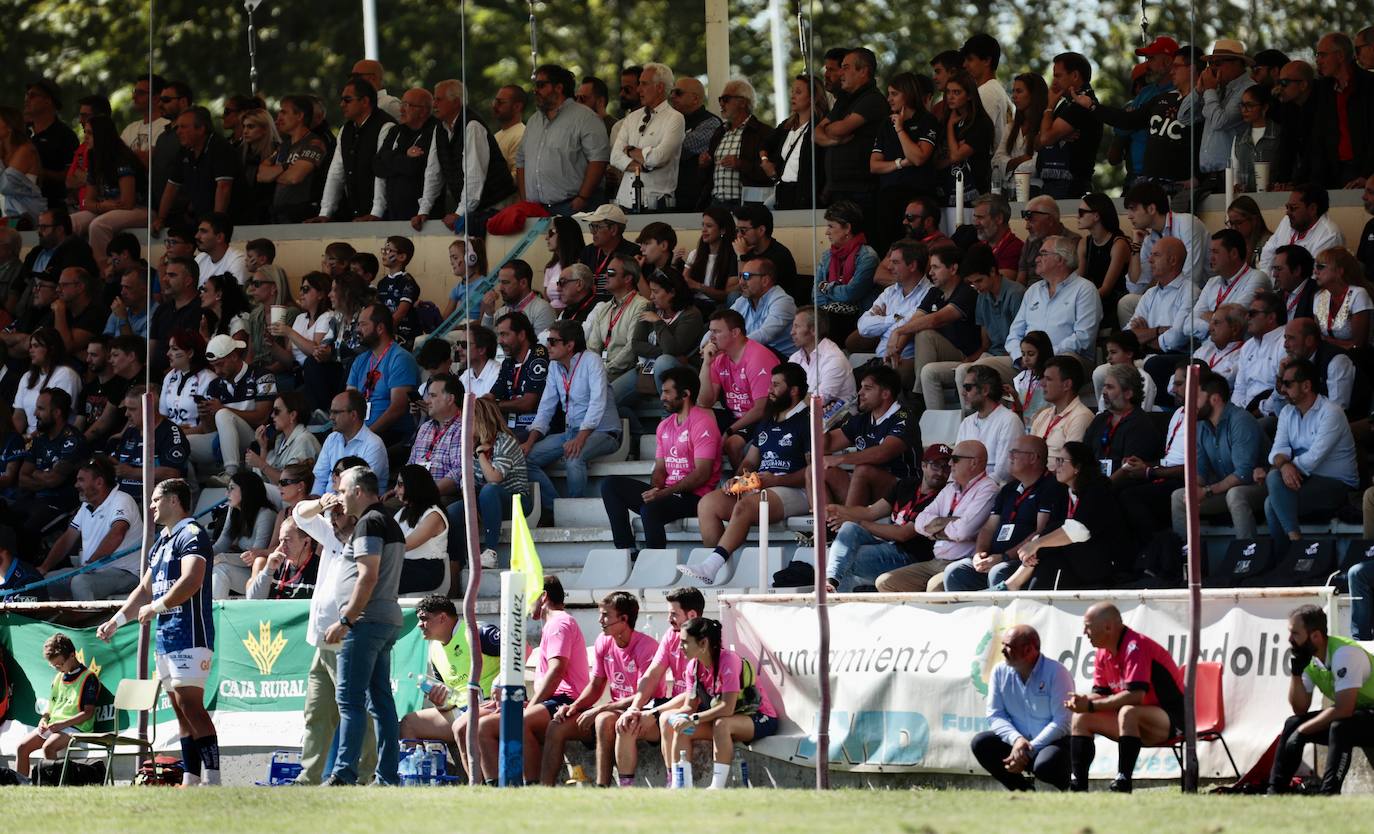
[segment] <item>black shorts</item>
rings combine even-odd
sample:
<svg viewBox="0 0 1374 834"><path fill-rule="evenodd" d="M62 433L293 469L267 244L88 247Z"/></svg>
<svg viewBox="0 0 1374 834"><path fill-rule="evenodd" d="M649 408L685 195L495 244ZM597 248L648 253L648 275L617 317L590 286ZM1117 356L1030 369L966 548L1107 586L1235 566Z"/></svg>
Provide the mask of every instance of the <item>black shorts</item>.
<svg viewBox="0 0 1374 834"><path fill-rule="evenodd" d="M547 709L551 716L556 712L559 707L572 704L575 698L567 695L556 695L542 702L542 705Z"/></svg>

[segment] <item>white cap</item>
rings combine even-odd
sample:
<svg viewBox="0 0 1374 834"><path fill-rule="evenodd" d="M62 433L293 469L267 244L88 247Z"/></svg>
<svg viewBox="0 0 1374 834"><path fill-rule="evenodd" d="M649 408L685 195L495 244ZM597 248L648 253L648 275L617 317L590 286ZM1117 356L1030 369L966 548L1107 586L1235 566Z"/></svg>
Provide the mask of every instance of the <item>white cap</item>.
<svg viewBox="0 0 1374 834"><path fill-rule="evenodd" d="M206 348L206 356L209 361L217 361L228 356L236 349L246 349L247 344L222 333L212 338Z"/></svg>
<svg viewBox="0 0 1374 834"><path fill-rule="evenodd" d="M576 219L590 223L606 221L614 222L623 226L628 225L628 217L619 206L613 203L605 203L592 212L582 212L572 215Z"/></svg>

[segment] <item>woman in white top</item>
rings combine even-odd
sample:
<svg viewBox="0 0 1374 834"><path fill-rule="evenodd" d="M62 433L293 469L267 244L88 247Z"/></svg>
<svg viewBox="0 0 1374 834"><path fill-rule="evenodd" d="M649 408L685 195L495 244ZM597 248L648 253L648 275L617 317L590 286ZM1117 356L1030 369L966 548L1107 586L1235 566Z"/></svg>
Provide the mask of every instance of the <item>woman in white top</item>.
<svg viewBox="0 0 1374 834"><path fill-rule="evenodd" d="M246 453L246 463L268 483L268 495L272 496L273 486L278 484L286 466L293 463L304 463L312 466L320 451L320 443L307 428L308 414L304 393L298 390L280 393L274 401L270 414L271 425L275 432L275 440L269 444L267 423L261 426L255 431L256 449L250 448Z"/></svg>
<svg viewBox="0 0 1374 834"><path fill-rule="evenodd" d="M738 257L733 246L736 236L736 228L733 216L727 208L713 205L703 211L699 241L696 249L689 252L681 246L674 253L674 262L679 264L688 287L694 292L694 300L704 317L726 302L730 288L728 280L738 274Z"/></svg>
<svg viewBox="0 0 1374 834"><path fill-rule="evenodd" d="M394 496L404 504L395 517L405 537L406 551L398 592L402 595L448 591L437 587L443 581L445 561L448 557L449 523L442 506L438 488L429 471L419 464L406 464L399 473Z"/></svg>
<svg viewBox="0 0 1374 834"><path fill-rule="evenodd" d="M275 360L285 365L298 368L303 366L308 356L312 356L315 350L338 331L338 315L332 311L329 295L333 279L326 273L315 271L306 274L301 281L299 304L303 312L297 315L293 323L288 326L285 322L269 323L268 332L274 337L287 339L285 346L272 341L269 346Z"/></svg>
<svg viewBox="0 0 1374 834"><path fill-rule="evenodd" d="M80 376L69 365L70 360L61 337L53 327L42 327L30 337L29 350L30 366L20 379L13 403L13 422L15 430L24 434L32 435L38 429L35 408L40 392L46 388L59 388L69 393L73 406L78 403L82 385Z"/></svg>
<svg viewBox="0 0 1374 834"><path fill-rule="evenodd" d="M580 225L570 217L556 216L545 234L545 240L551 256L545 267L543 289L550 304L556 311L565 308L558 282L564 268L580 262L580 253L584 247L584 240Z"/></svg>
<svg viewBox="0 0 1374 834"><path fill-rule="evenodd" d="M1370 345L1370 317L1374 304L1360 262L1344 247L1333 247L1320 253L1315 261L1314 274L1318 288L1313 300L1313 316L1324 340L1336 347L1350 352Z"/></svg>
<svg viewBox="0 0 1374 834"><path fill-rule="evenodd" d="M200 421L196 398L204 398L206 390L216 375L208 368L205 356L206 343L199 333L186 329L171 334L168 341L167 357L170 369L164 378L158 408L165 417L186 431L199 431Z"/></svg>
<svg viewBox="0 0 1374 834"><path fill-rule="evenodd" d="M1021 342L1023 370L1014 378L1012 384L1013 408L1022 418L1028 433L1036 415L1050 405L1045 399L1041 382L1046 364L1054 355L1051 342L1045 331L1029 331Z"/></svg>
<svg viewBox="0 0 1374 834"><path fill-rule="evenodd" d="M1028 172L1032 174L1031 184L1033 188L1041 184L1035 176L1035 150L1038 145L1043 115L1048 105L1048 89L1043 77L1035 73L1025 73L1014 77L1011 93L1011 99L1015 114L1005 141L1005 150L1009 157L1004 171L994 171L994 180L1001 179L1004 191L1012 198L1016 198L1015 177L1016 172Z"/></svg>
<svg viewBox="0 0 1374 834"><path fill-rule="evenodd" d="M790 117L775 128L765 142L760 161L764 173L776 182L775 210L808 208L812 205L813 173L816 178L814 190L818 193L823 190L825 148L816 147L811 135L815 125L829 117L830 98L819 79L802 74L792 80L790 90Z"/></svg>

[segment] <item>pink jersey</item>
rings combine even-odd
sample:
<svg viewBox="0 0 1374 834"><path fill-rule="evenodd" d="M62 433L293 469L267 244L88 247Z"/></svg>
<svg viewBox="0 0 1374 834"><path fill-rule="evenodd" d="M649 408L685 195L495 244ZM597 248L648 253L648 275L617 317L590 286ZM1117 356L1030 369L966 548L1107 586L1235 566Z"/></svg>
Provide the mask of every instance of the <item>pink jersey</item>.
<svg viewBox="0 0 1374 834"><path fill-rule="evenodd" d="M772 370L778 363L778 358L770 349L758 342L749 339L739 362L735 362L723 351L717 354L711 363L711 375L721 392L725 406L737 418L749 410L755 402L766 398L770 387Z"/></svg>
<svg viewBox="0 0 1374 834"><path fill-rule="evenodd" d="M742 662L740 654L722 647L719 660L719 684L716 683L716 676L702 667L695 659L688 664L687 679L702 684L711 696L732 692L742 692L740 680ZM762 686L758 686L757 673L758 668L757 663L751 662L755 670L756 684L760 699L759 713L766 716L777 717L777 713ZM704 703L696 705L698 710L705 710L710 705Z"/></svg>
<svg viewBox="0 0 1374 834"><path fill-rule="evenodd" d="M566 662L562 680L553 694L575 698L580 695L590 681L590 674L586 659L585 638L573 617L562 611L548 611L541 636L540 653L536 671L536 681L542 680L547 673L550 659L554 657L564 657Z"/></svg>
<svg viewBox="0 0 1374 834"><path fill-rule="evenodd" d="M655 641L647 634L635 631L626 647L621 648L610 635L604 634L596 639L594 649L593 676L606 679L609 683L611 700L627 698L635 694L641 678L651 665L656 647ZM661 687L659 692L650 693L652 697L659 697Z"/></svg>
<svg viewBox="0 0 1374 834"><path fill-rule="evenodd" d="M716 421L710 409L693 406L685 423L681 423L678 415L671 415L661 421L657 429L656 457L663 461L667 474L665 486L671 486L683 480L693 471L697 460L706 459L712 461L712 471L707 480L693 491L697 496L704 496L714 489L720 479L721 463L721 435Z"/></svg>
<svg viewBox="0 0 1374 834"><path fill-rule="evenodd" d="M689 660L682 652L680 635L678 630L669 628L659 642L653 660L653 664L663 664L666 670L672 674L673 682L670 697L674 697L687 691L689 678L687 670L689 665Z"/></svg>

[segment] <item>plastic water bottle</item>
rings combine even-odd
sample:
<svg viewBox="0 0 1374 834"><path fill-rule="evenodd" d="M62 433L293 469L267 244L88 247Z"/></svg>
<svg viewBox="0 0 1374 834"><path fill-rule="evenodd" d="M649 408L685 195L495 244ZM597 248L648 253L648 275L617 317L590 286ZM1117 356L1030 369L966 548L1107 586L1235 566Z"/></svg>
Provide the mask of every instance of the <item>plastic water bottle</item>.
<svg viewBox="0 0 1374 834"><path fill-rule="evenodd" d="M678 789L694 789L694 779L691 764L687 750L683 750L679 752L679 757L673 771L673 788Z"/></svg>
<svg viewBox="0 0 1374 834"><path fill-rule="evenodd" d="M742 757L737 759L736 773L739 783L742 788L747 788L751 787L749 773L749 769L747 761Z"/></svg>
<svg viewBox="0 0 1374 834"><path fill-rule="evenodd" d="M417 685L421 692L427 695L435 688L436 682L432 680L427 676L418 676L413 672L408 675L409 678L417 680Z"/></svg>
<svg viewBox="0 0 1374 834"><path fill-rule="evenodd" d="M418 759L418 781L420 785L428 786L432 784L433 780L433 762L431 757L421 748L417 747L413 755Z"/></svg>
<svg viewBox="0 0 1374 834"><path fill-rule="evenodd" d="M414 783L414 763L411 753L408 752L400 758L398 773L399 780L402 786L412 786Z"/></svg>
<svg viewBox="0 0 1374 834"><path fill-rule="evenodd" d="M437 781L438 777L446 775L446 754L442 747L435 745L430 745L429 756L432 777Z"/></svg>

